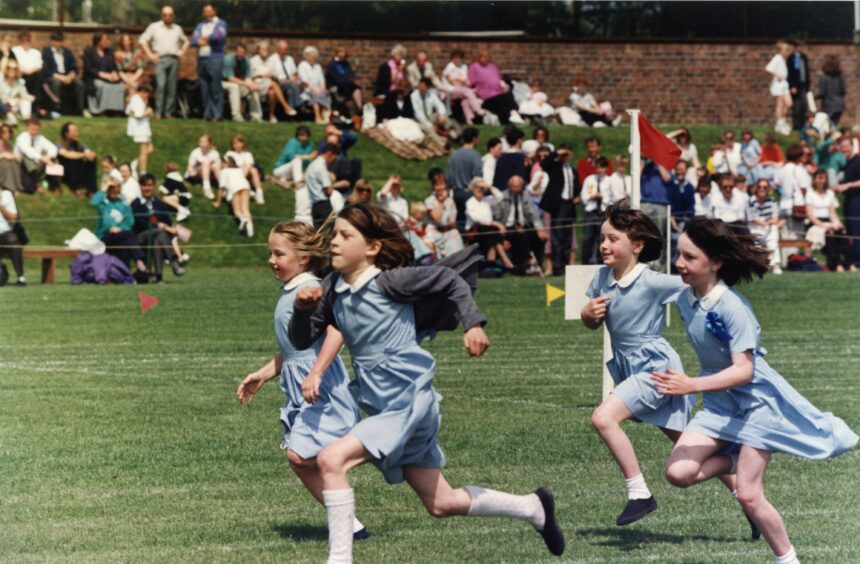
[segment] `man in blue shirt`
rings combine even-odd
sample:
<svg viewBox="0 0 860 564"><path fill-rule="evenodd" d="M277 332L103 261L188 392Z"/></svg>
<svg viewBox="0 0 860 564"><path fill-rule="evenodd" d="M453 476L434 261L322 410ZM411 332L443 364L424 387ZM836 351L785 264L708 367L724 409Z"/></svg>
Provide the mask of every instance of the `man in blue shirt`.
<svg viewBox="0 0 860 564"><path fill-rule="evenodd" d="M688 168L687 161L679 160L676 164L672 175L668 183L668 190L671 209L671 218L672 262L673 266L677 255L677 241L686 223L695 216L695 188L686 178Z"/></svg>
<svg viewBox="0 0 860 564"><path fill-rule="evenodd" d="M211 3L204 3L202 9L203 21L197 24L192 36L191 45L198 49L197 60L197 69L204 109L203 118L217 121L221 119L223 112L222 68L227 34L227 26L226 22L218 18L215 8Z"/></svg>
<svg viewBox="0 0 860 564"><path fill-rule="evenodd" d="M640 208L655 224L660 229L662 236L666 237L667 208L670 204L668 185L671 179L671 174L667 169L649 160L642 168L640 190Z"/></svg>

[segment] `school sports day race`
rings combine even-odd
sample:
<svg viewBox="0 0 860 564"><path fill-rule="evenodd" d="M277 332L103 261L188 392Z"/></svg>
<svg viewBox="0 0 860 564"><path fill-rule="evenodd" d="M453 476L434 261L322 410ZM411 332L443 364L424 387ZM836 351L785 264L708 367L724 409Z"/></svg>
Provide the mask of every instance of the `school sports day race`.
<svg viewBox="0 0 860 564"><path fill-rule="evenodd" d="M860 561L860 100L860 1L683 1L609 2L590 0L418 2L308 1L17 0L0 3L0 434L0 562L508 562L847 563Z"/></svg>

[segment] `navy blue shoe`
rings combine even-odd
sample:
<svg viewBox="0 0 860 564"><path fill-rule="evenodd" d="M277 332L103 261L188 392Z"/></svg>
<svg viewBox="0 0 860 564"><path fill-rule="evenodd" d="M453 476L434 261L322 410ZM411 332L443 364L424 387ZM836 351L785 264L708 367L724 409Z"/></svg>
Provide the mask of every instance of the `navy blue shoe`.
<svg viewBox="0 0 860 564"><path fill-rule="evenodd" d="M745 510L744 514L750 526L751 530L751 540L754 541L758 540L761 537L761 533L757 525L753 521L749 515Z"/></svg>
<svg viewBox="0 0 860 564"><path fill-rule="evenodd" d="M544 526L540 533L549 551L556 556L561 556L565 549L565 542L563 533L556 519L553 494L548 490L544 488L540 488L534 492L539 499L544 510L545 518Z"/></svg>
<svg viewBox="0 0 860 564"><path fill-rule="evenodd" d="M353 539L356 541L366 540L370 538L371 535L365 527L353 533Z"/></svg>
<svg viewBox="0 0 860 564"><path fill-rule="evenodd" d="M629 500L623 511L617 518L616 523L619 527L630 524L639 520L657 508L657 503L652 496L646 499Z"/></svg>

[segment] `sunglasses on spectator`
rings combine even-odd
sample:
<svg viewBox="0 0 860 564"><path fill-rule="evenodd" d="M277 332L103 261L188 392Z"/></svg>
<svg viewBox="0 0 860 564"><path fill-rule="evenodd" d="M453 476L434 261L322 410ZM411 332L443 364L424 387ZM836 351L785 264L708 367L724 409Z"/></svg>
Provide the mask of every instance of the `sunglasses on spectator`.
<svg viewBox="0 0 860 564"><path fill-rule="evenodd" d="M358 188L354 190L358 193L369 193L370 191L370 189L366 188Z"/></svg>

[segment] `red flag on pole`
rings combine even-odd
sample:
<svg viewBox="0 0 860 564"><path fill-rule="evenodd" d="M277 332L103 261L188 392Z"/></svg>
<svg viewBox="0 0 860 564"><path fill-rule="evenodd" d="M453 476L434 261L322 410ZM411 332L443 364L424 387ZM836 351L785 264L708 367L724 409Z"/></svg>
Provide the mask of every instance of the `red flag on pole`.
<svg viewBox="0 0 860 564"><path fill-rule="evenodd" d="M159 299L153 296L151 296L143 292L139 292L139 297L141 314L145 313L149 309L153 307L159 303Z"/></svg>
<svg viewBox="0 0 860 564"><path fill-rule="evenodd" d="M639 116L639 131L641 143L641 153L659 165L671 170L675 165L681 156L681 150L676 144L663 133L648 122L640 113Z"/></svg>

